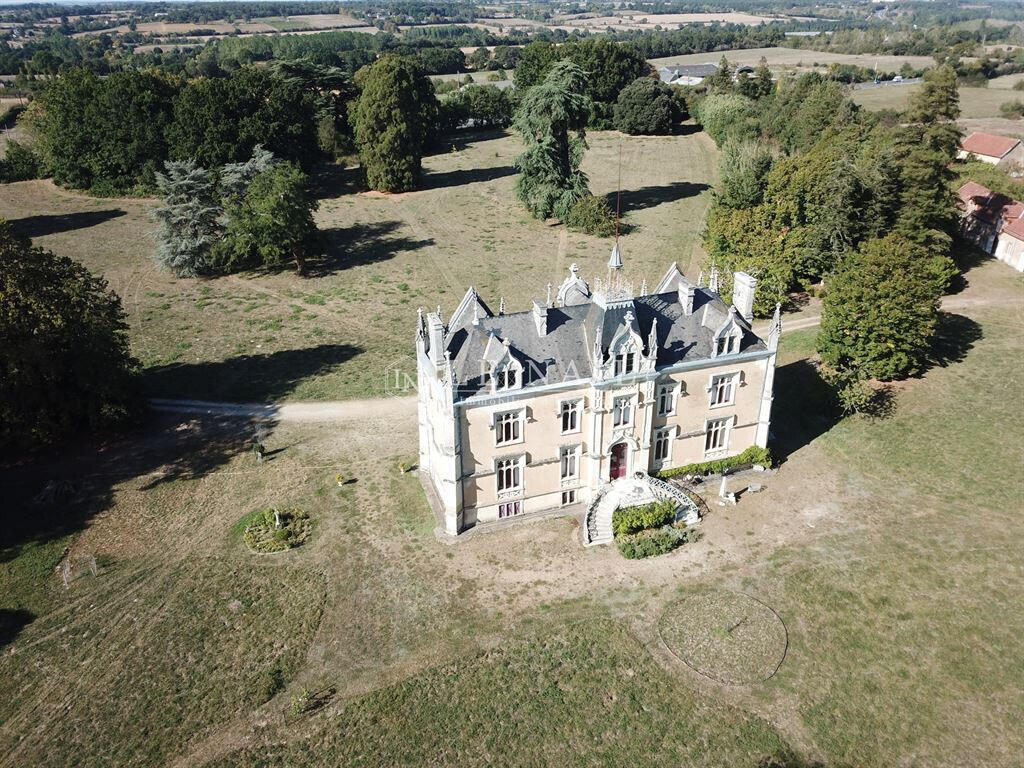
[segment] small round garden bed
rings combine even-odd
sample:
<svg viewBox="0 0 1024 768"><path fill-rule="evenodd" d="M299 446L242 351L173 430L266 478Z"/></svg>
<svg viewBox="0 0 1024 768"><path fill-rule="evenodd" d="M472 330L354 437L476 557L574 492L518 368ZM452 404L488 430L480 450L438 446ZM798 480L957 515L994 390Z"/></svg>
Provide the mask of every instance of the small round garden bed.
<svg viewBox="0 0 1024 768"><path fill-rule="evenodd" d="M674 655L694 670L718 682L735 685L762 682L773 677L784 661L788 645L788 634L782 619L770 606L746 594L722 589L708 589L693 592L667 607L659 620L658 629L663 641Z"/></svg>
<svg viewBox="0 0 1024 768"><path fill-rule="evenodd" d="M309 538L312 530L312 520L306 512L296 508L281 509L277 508L265 508L252 513L242 521L245 525L242 537L249 549L258 553L278 553L299 546Z"/></svg>

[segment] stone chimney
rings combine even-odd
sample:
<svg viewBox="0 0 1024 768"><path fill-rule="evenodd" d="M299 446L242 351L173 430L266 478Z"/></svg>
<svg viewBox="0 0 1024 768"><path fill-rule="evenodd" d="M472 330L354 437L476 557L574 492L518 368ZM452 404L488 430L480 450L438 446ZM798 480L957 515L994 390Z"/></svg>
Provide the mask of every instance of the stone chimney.
<svg viewBox="0 0 1024 768"><path fill-rule="evenodd" d="M694 308L696 288L693 284L685 281L679 281L679 301L682 307L685 316L689 316L693 314Z"/></svg>
<svg viewBox="0 0 1024 768"><path fill-rule="evenodd" d="M538 336L543 337L547 335L547 307L542 305L535 300L532 305L532 316L537 330Z"/></svg>
<svg viewBox="0 0 1024 768"><path fill-rule="evenodd" d="M746 272L735 272L732 299L733 305L748 323L753 320L753 303L757 280Z"/></svg>
<svg viewBox="0 0 1024 768"><path fill-rule="evenodd" d="M441 365L445 361L444 352L444 346L445 328L440 318L440 313L432 313L428 315L427 324L427 330L429 346L428 353L432 361L437 365Z"/></svg>

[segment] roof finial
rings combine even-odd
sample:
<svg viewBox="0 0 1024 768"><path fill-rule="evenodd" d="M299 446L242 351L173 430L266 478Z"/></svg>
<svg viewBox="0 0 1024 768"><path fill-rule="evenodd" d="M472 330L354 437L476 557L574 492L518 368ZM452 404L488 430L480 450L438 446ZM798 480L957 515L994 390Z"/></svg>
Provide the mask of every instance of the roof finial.
<svg viewBox="0 0 1024 768"><path fill-rule="evenodd" d="M708 289L717 294L719 290L718 279L718 271L716 266L712 265L710 269Z"/></svg>
<svg viewBox="0 0 1024 768"><path fill-rule="evenodd" d="M701 270L698 277L697 284L697 288L704 288L704 272L705 271Z"/></svg>
<svg viewBox="0 0 1024 768"><path fill-rule="evenodd" d="M641 297L647 295L647 282L645 276L642 281L640 293Z"/></svg>
<svg viewBox="0 0 1024 768"><path fill-rule="evenodd" d="M506 307L504 297L501 297L499 301L499 315L505 314Z"/></svg>
<svg viewBox="0 0 1024 768"><path fill-rule="evenodd" d="M473 307L472 326L479 326L479 304L474 301Z"/></svg>
<svg viewBox="0 0 1024 768"><path fill-rule="evenodd" d="M609 270L617 270L623 268L623 263L617 239L612 250L608 264Z"/></svg>
<svg viewBox="0 0 1024 768"><path fill-rule="evenodd" d="M552 283L549 282L547 285L546 300L546 305L550 308L552 305L552 300L551 295L552 287Z"/></svg>

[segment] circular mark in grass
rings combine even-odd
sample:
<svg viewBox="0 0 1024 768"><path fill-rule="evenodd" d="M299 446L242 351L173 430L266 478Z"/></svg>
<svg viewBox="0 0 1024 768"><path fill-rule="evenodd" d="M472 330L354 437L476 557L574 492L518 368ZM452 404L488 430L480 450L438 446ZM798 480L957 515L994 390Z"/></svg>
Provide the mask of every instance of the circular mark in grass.
<svg viewBox="0 0 1024 768"><path fill-rule="evenodd" d="M788 645L788 632L781 618L770 606L747 594L720 589L711 589L693 592L667 607L658 621L658 632L670 651L685 664L701 674L722 683L736 685L764 682L774 676L784 661Z"/></svg>

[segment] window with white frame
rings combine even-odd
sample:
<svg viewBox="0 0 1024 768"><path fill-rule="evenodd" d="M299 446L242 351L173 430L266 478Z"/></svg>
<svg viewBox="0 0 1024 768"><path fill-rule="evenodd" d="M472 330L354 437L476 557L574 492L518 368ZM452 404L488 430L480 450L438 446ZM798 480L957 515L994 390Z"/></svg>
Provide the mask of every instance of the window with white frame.
<svg viewBox="0 0 1024 768"><path fill-rule="evenodd" d="M579 471L579 445L562 446L560 450L560 476L562 480L577 478Z"/></svg>
<svg viewBox="0 0 1024 768"><path fill-rule="evenodd" d="M663 416L672 415L675 411L676 389L675 384L664 384L659 386L658 393L658 415Z"/></svg>
<svg viewBox="0 0 1024 768"><path fill-rule="evenodd" d="M562 401L560 411L561 432L564 434L577 432L580 428L580 416L581 404L579 400L573 401Z"/></svg>
<svg viewBox="0 0 1024 768"><path fill-rule="evenodd" d="M705 452L711 452L723 450L727 448L728 443L729 419L720 419L707 422L705 440Z"/></svg>
<svg viewBox="0 0 1024 768"><path fill-rule="evenodd" d="M615 356L614 369L614 375L616 376L633 372L635 367L635 352L631 346L623 346Z"/></svg>
<svg viewBox="0 0 1024 768"><path fill-rule="evenodd" d="M577 500L577 492L575 488L570 490L564 491L561 494L561 503L563 506L571 504L575 504Z"/></svg>
<svg viewBox="0 0 1024 768"><path fill-rule="evenodd" d="M498 515L499 519L502 519L522 514L522 501L511 501L513 502L501 503L498 507Z"/></svg>
<svg viewBox="0 0 1024 768"><path fill-rule="evenodd" d="M718 338L716 342L716 355L732 354L739 351L739 346L740 338L738 334L734 334L724 335Z"/></svg>
<svg viewBox="0 0 1024 768"><path fill-rule="evenodd" d="M502 445L519 442L521 440L523 431L522 422L522 411L512 411L495 415L495 439L496 445Z"/></svg>
<svg viewBox="0 0 1024 768"><path fill-rule="evenodd" d="M522 487L522 457L511 457L496 461L496 476L497 492L502 492L520 490Z"/></svg>
<svg viewBox="0 0 1024 768"><path fill-rule="evenodd" d="M517 372L515 368L507 367L497 372L495 376L495 385L496 389L508 389L515 388L517 380Z"/></svg>
<svg viewBox="0 0 1024 768"><path fill-rule="evenodd" d="M629 426L632 422L632 396L624 396L622 397L615 397L613 405L613 426Z"/></svg>
<svg viewBox="0 0 1024 768"><path fill-rule="evenodd" d="M655 431L654 444L654 457L656 461L663 462L669 460L671 456L671 429L664 429Z"/></svg>
<svg viewBox="0 0 1024 768"><path fill-rule="evenodd" d="M722 375L717 375L712 377L710 387L710 404L712 407L732 404L734 401L736 386L736 374L726 374Z"/></svg>

